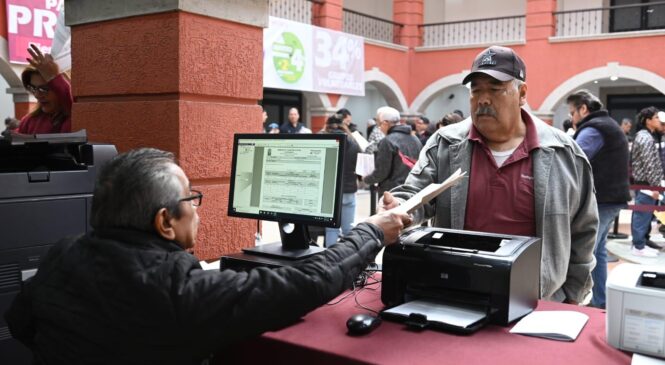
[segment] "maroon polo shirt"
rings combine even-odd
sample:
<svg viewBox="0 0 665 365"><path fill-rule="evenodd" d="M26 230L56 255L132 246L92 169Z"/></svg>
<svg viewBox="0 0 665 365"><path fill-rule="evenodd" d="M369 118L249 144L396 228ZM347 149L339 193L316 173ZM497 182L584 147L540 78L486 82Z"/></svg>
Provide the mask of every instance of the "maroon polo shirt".
<svg viewBox="0 0 665 365"><path fill-rule="evenodd" d="M535 213L534 184L531 151L539 146L539 142L534 124L528 113L522 110L521 116L526 125L526 137L501 167L497 167L495 160L483 137L472 124L468 139L474 144L471 164L471 168L464 229L485 232L532 236L536 236Z"/></svg>

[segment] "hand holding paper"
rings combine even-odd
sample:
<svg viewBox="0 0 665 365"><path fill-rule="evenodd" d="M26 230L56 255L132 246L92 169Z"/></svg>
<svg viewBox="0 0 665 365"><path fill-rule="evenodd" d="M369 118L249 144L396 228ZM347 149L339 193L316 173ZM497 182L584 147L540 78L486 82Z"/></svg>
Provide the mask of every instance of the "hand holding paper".
<svg viewBox="0 0 665 365"><path fill-rule="evenodd" d="M410 214L415 210L433 199L451 186L456 185L459 181L466 176L466 172L462 172L461 169L457 169L453 174L448 177L444 182L437 184L430 184L412 197L411 198L394 209L400 212Z"/></svg>

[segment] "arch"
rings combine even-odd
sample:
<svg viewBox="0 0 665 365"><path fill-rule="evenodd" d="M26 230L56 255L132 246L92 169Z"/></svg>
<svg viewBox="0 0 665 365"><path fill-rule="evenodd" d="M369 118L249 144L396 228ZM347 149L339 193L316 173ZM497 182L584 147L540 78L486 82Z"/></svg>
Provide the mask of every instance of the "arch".
<svg viewBox="0 0 665 365"><path fill-rule="evenodd" d="M418 94L418 95L411 104L411 110L415 113L423 113L425 110L434 99L438 93L447 88L453 86L460 86L465 75L468 74L468 71L464 71L457 74L452 74L439 79L430 84Z"/></svg>
<svg viewBox="0 0 665 365"><path fill-rule="evenodd" d="M634 80L650 86L656 89L663 94L665 94L665 78L653 72L632 66L624 66L612 61L603 67L593 68L575 75L571 77L562 83L547 96L536 113L552 113L555 107L570 93L578 89L583 85L595 80L616 77Z"/></svg>
<svg viewBox="0 0 665 365"><path fill-rule="evenodd" d="M305 91L303 94L309 104L309 108L322 109L328 109L332 108L332 104L327 94L325 93L313 92L309 92Z"/></svg>
<svg viewBox="0 0 665 365"><path fill-rule="evenodd" d="M408 113L409 111L408 105L401 89L395 80L385 73L375 67L370 70L365 70L364 75L365 83L370 83L377 88L377 89L384 97L388 105L396 109L402 113ZM338 101L335 109L343 108L347 103L349 96L343 94Z"/></svg>

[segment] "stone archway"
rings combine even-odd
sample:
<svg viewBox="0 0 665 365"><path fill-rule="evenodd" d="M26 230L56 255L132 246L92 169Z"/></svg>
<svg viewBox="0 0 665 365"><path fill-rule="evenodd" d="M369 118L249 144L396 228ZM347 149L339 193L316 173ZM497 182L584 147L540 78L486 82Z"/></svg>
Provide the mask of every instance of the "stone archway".
<svg viewBox="0 0 665 365"><path fill-rule="evenodd" d="M397 82L388 75L377 68L372 68L371 70L367 70L364 74L365 82L373 85L381 94L385 99L388 105L398 110L403 114L409 114L409 108L403 93ZM344 107L347 103L349 96L343 95L338 101L336 108L337 109Z"/></svg>
<svg viewBox="0 0 665 365"><path fill-rule="evenodd" d="M632 66L625 66L615 62L610 62L606 66L591 69L574 75L562 83L548 95L535 113L544 115L553 113L555 107L569 94L580 88L581 86L599 79L605 79L615 77L634 80L653 87L661 93L665 95L665 78L653 72Z"/></svg>
<svg viewBox="0 0 665 365"><path fill-rule="evenodd" d="M418 94L412 103L410 109L415 113L423 113L430 103L434 100L438 93L450 87L461 85L464 77L469 71L463 71L463 72L446 76L435 81L429 85Z"/></svg>

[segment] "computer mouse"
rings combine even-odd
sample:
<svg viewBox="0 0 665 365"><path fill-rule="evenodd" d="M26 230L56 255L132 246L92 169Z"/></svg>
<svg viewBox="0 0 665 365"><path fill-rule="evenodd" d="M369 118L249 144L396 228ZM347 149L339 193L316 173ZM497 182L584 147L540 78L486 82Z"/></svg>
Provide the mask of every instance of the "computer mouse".
<svg viewBox="0 0 665 365"><path fill-rule="evenodd" d="M378 317L367 314L356 314L351 317L347 320L346 325L348 330L348 334L353 335L360 335L367 334L380 325L381 319Z"/></svg>

